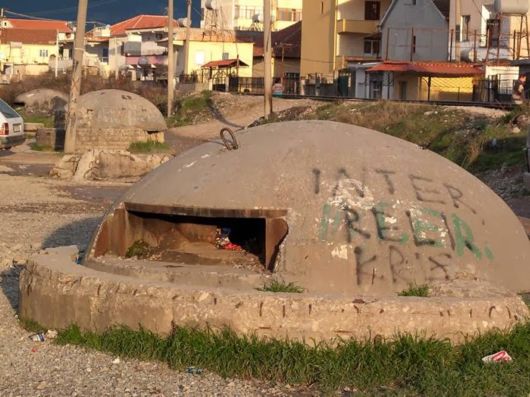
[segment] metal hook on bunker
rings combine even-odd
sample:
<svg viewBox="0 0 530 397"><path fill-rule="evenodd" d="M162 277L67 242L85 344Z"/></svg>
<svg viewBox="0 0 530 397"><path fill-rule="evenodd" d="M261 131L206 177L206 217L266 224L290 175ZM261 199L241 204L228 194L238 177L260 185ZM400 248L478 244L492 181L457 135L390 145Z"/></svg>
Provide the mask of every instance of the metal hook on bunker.
<svg viewBox="0 0 530 397"><path fill-rule="evenodd" d="M222 138L223 143L228 150L236 150L240 147L235 136L232 130L226 127L221 129L220 134L221 140ZM227 133L228 133L231 139L227 139L226 134Z"/></svg>

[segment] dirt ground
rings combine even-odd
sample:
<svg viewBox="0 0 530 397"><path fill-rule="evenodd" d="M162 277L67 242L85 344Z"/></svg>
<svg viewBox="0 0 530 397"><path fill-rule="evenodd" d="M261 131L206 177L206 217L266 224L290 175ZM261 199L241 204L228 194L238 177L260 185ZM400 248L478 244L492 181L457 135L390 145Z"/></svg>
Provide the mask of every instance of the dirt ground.
<svg viewBox="0 0 530 397"><path fill-rule="evenodd" d="M218 108L219 112L215 119L206 123L172 128L166 135L166 141L174 148L176 153L179 153L190 148L199 143L205 142L219 137L220 130L225 127L229 128L234 131L245 128L250 124L263 115L263 98L258 96L239 96L241 97L230 96L236 98L244 103L234 104L232 109L227 98L217 102L222 105ZM319 106L320 102L307 99L290 99L274 98L273 103L273 110L279 112L293 107L306 106Z"/></svg>
<svg viewBox="0 0 530 397"><path fill-rule="evenodd" d="M0 396L116 396L202 396L206 395L227 396L250 396L309 395L309 392L284 385L280 386L249 381L223 379L214 374L193 375L170 370L163 364L133 360L120 360L108 355L69 346L61 347L48 341L43 343L33 342L28 339L30 333L22 329L17 321L18 289L18 275L28 256L42 248L75 244L84 250L92 233L105 211L130 185L122 183L87 182L82 184L48 178L48 172L60 156L54 153L32 152L26 144L9 152L0 152L0 204L2 232L0 238L0 357ZM221 117L205 124L175 128L168 132L167 139L177 154L205 141L217 138L221 128L227 126L235 130L246 126L262 115L262 103L259 97L246 108L244 113ZM530 198L513 197L509 194L510 174L500 173L484 176L486 180L528 224L530 233ZM275 109L280 110L295 106L313 106L313 100L275 100Z"/></svg>

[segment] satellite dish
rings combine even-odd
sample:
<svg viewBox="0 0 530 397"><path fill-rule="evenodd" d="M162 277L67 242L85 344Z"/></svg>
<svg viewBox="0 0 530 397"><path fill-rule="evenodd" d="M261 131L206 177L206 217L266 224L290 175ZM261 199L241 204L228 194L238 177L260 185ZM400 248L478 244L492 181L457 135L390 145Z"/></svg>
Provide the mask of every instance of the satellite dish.
<svg viewBox="0 0 530 397"><path fill-rule="evenodd" d="M177 21L179 26L188 27L189 21L188 23L188 18L179 18Z"/></svg>
<svg viewBox="0 0 530 397"><path fill-rule="evenodd" d="M218 5L216 0L206 0L205 3L205 8L209 10L216 10L218 9Z"/></svg>

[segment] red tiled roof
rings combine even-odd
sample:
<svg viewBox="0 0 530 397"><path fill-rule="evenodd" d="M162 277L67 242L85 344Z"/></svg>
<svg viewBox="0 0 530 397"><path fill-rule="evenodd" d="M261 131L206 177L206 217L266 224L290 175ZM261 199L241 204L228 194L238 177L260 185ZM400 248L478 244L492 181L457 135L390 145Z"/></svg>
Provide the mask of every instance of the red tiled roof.
<svg viewBox="0 0 530 397"><path fill-rule="evenodd" d="M416 74L424 76L439 77L465 77L479 75L483 74L483 70L478 66L473 64L461 63L439 62L383 62L366 70L368 72L396 72Z"/></svg>
<svg viewBox="0 0 530 397"><path fill-rule="evenodd" d="M167 16L155 15L138 15L138 16L119 22L111 26L111 36L115 36L124 35L127 30L131 30L136 29L140 30L143 29L149 29L162 28L167 26ZM174 26L178 26L178 22L174 19L173 22Z"/></svg>
<svg viewBox="0 0 530 397"><path fill-rule="evenodd" d="M56 44L56 31L54 30L23 29L14 28L5 28L0 30L0 43L18 42L26 44Z"/></svg>
<svg viewBox="0 0 530 397"><path fill-rule="evenodd" d="M229 59L225 60L211 61L203 65L202 68L223 68L236 67L237 65L237 59ZM239 59L239 66L241 67L245 67L249 65Z"/></svg>
<svg viewBox="0 0 530 397"><path fill-rule="evenodd" d="M66 21L56 20L42 20L20 19L16 19L8 18L7 21L11 24L13 28L21 29L42 30L52 30L57 31L57 30L61 33L72 33L72 30L68 27L68 23Z"/></svg>

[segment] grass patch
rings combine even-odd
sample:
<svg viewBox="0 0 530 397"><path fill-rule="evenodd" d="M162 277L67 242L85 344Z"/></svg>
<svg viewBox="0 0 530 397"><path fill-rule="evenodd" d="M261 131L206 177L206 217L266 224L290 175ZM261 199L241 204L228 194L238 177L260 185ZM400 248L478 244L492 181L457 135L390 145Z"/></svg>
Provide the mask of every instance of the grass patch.
<svg viewBox="0 0 530 397"><path fill-rule="evenodd" d="M353 124L372 129L403 139L435 152L443 156L469 171L478 172L524 163L524 152L526 133L513 134L509 123L516 115L524 113L530 115L530 108L517 109L506 116L494 119L460 110L429 105L383 101L375 103L355 103L349 102L325 104L308 113L304 113L302 118L309 119L329 120ZM298 116L291 117L286 111L274 116L281 121L300 118Z"/></svg>
<svg viewBox="0 0 530 397"><path fill-rule="evenodd" d="M30 319L23 318L19 318L19 322L21 326L21 327L30 332L36 333L45 332L46 328L42 327L39 323Z"/></svg>
<svg viewBox="0 0 530 397"><path fill-rule="evenodd" d="M88 332L82 332L75 325L58 333L57 343L84 346L124 357L162 361L178 371L191 366L203 368L217 373L224 377L234 377L303 385L313 385L326 393L345 387L355 388L367 394L420 395L438 396L517 395L526 396L530 388L530 342L530 323L516 327L509 333L488 333L460 346L452 346L450 342L410 336L399 336L396 340L384 342L377 339L363 342L344 341L333 347L321 343L313 346L293 341L261 340L254 337L239 337L228 329L218 332L176 327L168 337L162 338L146 330L134 331L123 327L113 328L100 335ZM511 364L485 365L481 362L481 357L495 352L505 348L515 360Z"/></svg>
<svg viewBox="0 0 530 397"><path fill-rule="evenodd" d="M521 296L524 302L530 307L530 293L525 293L521 294Z"/></svg>
<svg viewBox="0 0 530 397"><path fill-rule="evenodd" d="M303 287L297 286L291 282L287 283L283 281L273 280L262 287L257 289L259 291L266 292L283 293L281 292L288 293L303 293L304 291Z"/></svg>
<svg viewBox="0 0 530 397"><path fill-rule="evenodd" d="M148 243L142 240L136 240L127 250L125 256L126 258L130 258L137 257L140 259L144 259L149 257L151 253L151 248Z"/></svg>
<svg viewBox="0 0 530 397"><path fill-rule="evenodd" d="M211 91L204 90L199 94L187 96L177 101L177 109L173 116L168 118L167 122L170 127L182 126L194 124L199 120L204 121L211 118L211 109L213 108L212 95Z"/></svg>
<svg viewBox="0 0 530 397"><path fill-rule="evenodd" d="M53 128L54 126L54 117L52 116L46 115L30 114L26 113L23 109L18 109L17 111L21 116L24 120L25 123L41 123L46 128Z"/></svg>
<svg viewBox="0 0 530 397"><path fill-rule="evenodd" d="M143 142L134 142L130 144L128 150L132 153L166 153L170 151L170 147L168 144L156 141L147 141Z"/></svg>
<svg viewBox="0 0 530 397"><path fill-rule="evenodd" d="M428 297L429 295L429 286L427 285L422 285L411 284L408 288L398 293L398 296L407 296L424 297Z"/></svg>
<svg viewBox="0 0 530 397"><path fill-rule="evenodd" d="M47 145L41 145L34 142L30 146L31 150L35 151L46 152L53 152L54 150L51 146Z"/></svg>

